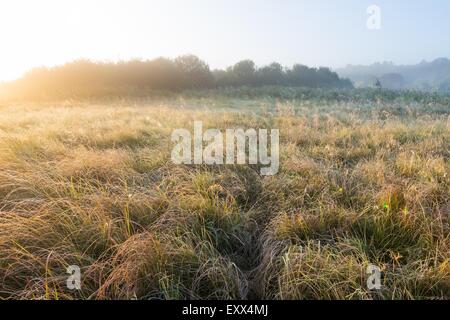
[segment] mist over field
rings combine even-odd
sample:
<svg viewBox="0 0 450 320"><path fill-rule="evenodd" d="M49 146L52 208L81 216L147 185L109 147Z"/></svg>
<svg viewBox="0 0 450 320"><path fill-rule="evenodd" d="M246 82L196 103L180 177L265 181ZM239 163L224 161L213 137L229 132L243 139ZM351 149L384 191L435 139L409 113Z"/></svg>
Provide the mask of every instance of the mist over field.
<svg viewBox="0 0 450 320"><path fill-rule="evenodd" d="M348 78L358 87L372 87L378 78L383 87L395 90L416 89L414 90L450 92L450 59L446 58L438 58L430 62L424 61L414 65L396 65L390 62L377 63L365 66L361 65L350 65L344 68L335 70L340 76Z"/></svg>
<svg viewBox="0 0 450 320"><path fill-rule="evenodd" d="M450 296L450 68L448 35L450 10L449 1L328 1L179 1L106 1L2 0L0 7L0 202L0 300L176 300L185 301L224 300L255 301L256 310L270 313L272 300L448 300ZM214 316L213 304L196 309L190 302L181 308L163 305L170 314Z"/></svg>

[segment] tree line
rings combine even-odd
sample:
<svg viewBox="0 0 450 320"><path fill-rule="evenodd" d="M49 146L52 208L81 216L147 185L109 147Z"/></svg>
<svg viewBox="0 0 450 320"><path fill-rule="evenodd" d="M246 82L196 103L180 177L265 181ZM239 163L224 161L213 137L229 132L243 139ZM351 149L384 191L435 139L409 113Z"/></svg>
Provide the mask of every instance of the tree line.
<svg viewBox="0 0 450 320"><path fill-rule="evenodd" d="M144 92L148 90L168 90L205 89L227 87L241 87L284 86L314 88L353 88L352 82L347 79L342 79L328 68L312 68L298 64L289 69L275 62L269 65L258 68L252 60L243 60L224 70L211 70L205 62L193 55L184 55L175 59L159 58L152 60L135 60L119 62L94 62L87 60L80 60L68 63L64 65L48 68L35 68L16 81L8 84L8 90L25 95L45 96L90 95L107 94L112 92L123 93Z"/></svg>

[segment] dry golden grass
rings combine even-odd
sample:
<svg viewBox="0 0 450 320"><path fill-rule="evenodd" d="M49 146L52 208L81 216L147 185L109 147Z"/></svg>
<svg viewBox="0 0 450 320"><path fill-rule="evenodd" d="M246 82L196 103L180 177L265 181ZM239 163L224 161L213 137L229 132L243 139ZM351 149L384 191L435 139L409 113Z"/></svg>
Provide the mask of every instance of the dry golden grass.
<svg viewBox="0 0 450 320"><path fill-rule="evenodd" d="M176 299L192 298L215 299L414 299L450 297L450 262L449 225L450 203L450 121L447 114L429 112L418 106L410 115L396 116L377 106L362 108L349 104L317 106L313 103L230 100L234 107L228 110L216 109L215 104L226 105L228 101L178 99L137 104L133 101L91 104L70 102L36 105L0 106L0 297L24 299L140 299L153 298ZM192 128L193 120L202 120L208 127L280 128L281 145L280 172L274 177L263 177L251 166L178 166L170 163L171 133L174 128ZM373 263L383 269L382 290L367 290L365 268ZM66 267L79 264L82 271L82 290L66 289Z"/></svg>

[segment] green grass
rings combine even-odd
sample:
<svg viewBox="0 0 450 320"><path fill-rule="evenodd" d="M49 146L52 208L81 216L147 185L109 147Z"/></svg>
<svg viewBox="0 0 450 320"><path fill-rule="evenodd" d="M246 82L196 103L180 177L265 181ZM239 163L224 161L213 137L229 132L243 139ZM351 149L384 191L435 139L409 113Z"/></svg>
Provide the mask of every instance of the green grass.
<svg viewBox="0 0 450 320"><path fill-rule="evenodd" d="M330 93L314 98L287 90L280 99L247 89L244 93L217 92L153 99L100 102L26 103L0 106L0 297L6 299L187 299L429 299L450 297L450 245L449 241L450 187L450 111L444 97L423 97L417 100L412 92L378 101L348 91L343 98ZM253 166L196 166L174 165L170 160L172 129L193 127L193 120L202 120L205 127L280 128L280 173L271 177L260 176ZM82 272L82 290L73 292L66 287L68 265L80 265ZM381 290L368 291L366 269L369 264L378 265L383 272ZM355 101L345 97L355 94Z"/></svg>

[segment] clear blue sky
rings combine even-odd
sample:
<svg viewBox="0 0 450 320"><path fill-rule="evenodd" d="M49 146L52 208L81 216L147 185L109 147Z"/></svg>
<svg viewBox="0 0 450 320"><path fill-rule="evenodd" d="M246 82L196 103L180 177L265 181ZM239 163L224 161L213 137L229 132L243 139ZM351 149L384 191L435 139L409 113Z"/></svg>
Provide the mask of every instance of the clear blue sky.
<svg viewBox="0 0 450 320"><path fill-rule="evenodd" d="M0 0L0 80L14 78L33 66L58 64L82 57L98 60L113 60L134 58L175 57L182 54L193 53L207 61L212 68L227 66L245 58L250 58L260 65L276 60L288 66L298 62L313 66L339 67L348 64L367 64L385 60L403 64L415 63L440 57L450 57L450 0L239 0L21 0ZM365 10L374 3L381 8L381 30L369 30L366 26L368 15Z"/></svg>

